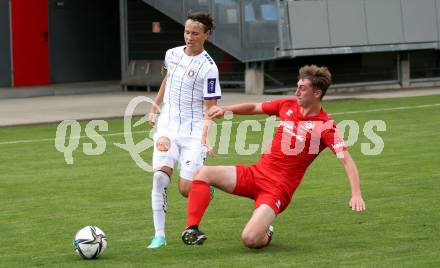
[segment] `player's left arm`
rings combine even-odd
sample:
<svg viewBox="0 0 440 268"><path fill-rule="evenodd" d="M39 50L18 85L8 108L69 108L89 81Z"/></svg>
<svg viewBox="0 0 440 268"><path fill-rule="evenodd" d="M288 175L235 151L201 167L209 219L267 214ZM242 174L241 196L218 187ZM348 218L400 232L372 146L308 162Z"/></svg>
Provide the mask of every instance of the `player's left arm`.
<svg viewBox="0 0 440 268"><path fill-rule="evenodd" d="M207 151L210 156L213 156L214 154L210 146L209 145L207 140L210 126L213 120L208 116L208 111L217 104L217 100L221 98L221 89L219 81L219 73L217 68L215 64L211 63L211 65L207 72L204 74L203 83L203 93L205 109L203 130L202 133L202 137L201 141L202 145L206 146Z"/></svg>
<svg viewBox="0 0 440 268"><path fill-rule="evenodd" d="M349 207L354 211L362 212L366 209L365 203L363 199L361 194L360 183L359 175L357 167L351 156L349 152L345 150L343 153L343 157L337 157L344 168L348 177L349 183L350 183L352 196L349 202Z"/></svg>
<svg viewBox="0 0 440 268"><path fill-rule="evenodd" d="M208 142L208 139L207 139L210 127L212 123L212 120L206 113L204 119L204 123L203 128L201 141L202 145L206 146L208 154L212 157L214 156L214 153ZM208 111L217 104L217 99L212 99L210 100L205 100L204 102L206 111Z"/></svg>

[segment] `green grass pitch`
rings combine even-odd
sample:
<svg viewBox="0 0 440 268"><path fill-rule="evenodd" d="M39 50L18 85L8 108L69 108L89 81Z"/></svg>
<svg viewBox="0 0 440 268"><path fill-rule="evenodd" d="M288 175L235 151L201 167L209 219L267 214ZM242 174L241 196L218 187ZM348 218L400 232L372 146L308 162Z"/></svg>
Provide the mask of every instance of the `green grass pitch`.
<svg viewBox="0 0 440 268"><path fill-rule="evenodd" d="M127 152L112 144L125 142L122 135L107 135L123 132L123 120L117 119L109 120L109 132L101 132L107 144L105 153L98 156L86 156L82 150L83 142L93 142L87 137L81 138L78 149L73 153L74 165L67 165L62 154L55 149L54 141L57 124L0 128L0 228L1 232L0 255L0 267L52 266L57 267L191 267L195 266L216 267L440 267L440 96L377 100L350 100L325 102L324 106L336 121L354 120L360 124L359 140L349 149L359 168L363 194L368 210L361 214L350 211L347 205L350 195L349 187L343 168L327 148L310 167L291 204L274 222L275 235L271 245L263 250L250 250L243 246L240 240L241 231L251 214L252 201L218 192L202 221L201 228L209 237L203 246L184 246L180 237L186 218L186 200L178 193L175 173L169 191L169 208L167 223L168 247L149 251L146 246L153 234L150 204L151 174L138 168ZM96 225L107 233L109 246L99 260L84 261L73 252L72 240L76 231L87 225ZM368 156L361 153L361 143L370 142L361 131L368 120L383 120L386 124L386 132L376 132L384 141L384 149L380 155ZM230 153L208 160L208 165L241 163L252 164L259 158L259 152L249 156L240 156L234 153L234 139L231 139ZM141 141L147 134L145 125L135 128L134 140ZM258 143L262 136L257 132L249 132L247 143ZM143 158L149 160L151 156L151 149L143 153ZM237 122L251 117L234 117ZM86 122L81 122L83 134Z"/></svg>

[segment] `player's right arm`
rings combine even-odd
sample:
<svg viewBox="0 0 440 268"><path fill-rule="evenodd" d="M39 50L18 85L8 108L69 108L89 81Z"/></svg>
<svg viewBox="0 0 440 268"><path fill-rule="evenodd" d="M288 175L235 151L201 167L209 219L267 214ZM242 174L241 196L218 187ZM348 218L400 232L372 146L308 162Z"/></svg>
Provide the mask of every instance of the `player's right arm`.
<svg viewBox="0 0 440 268"><path fill-rule="evenodd" d="M148 122L152 128L155 124L156 124L158 112L158 107L162 104L165 90L166 84L167 76L165 75L158 92L156 96L154 101L154 105L152 105L150 111L148 115Z"/></svg>
<svg viewBox="0 0 440 268"><path fill-rule="evenodd" d="M245 103L241 104L237 104L228 106L221 107L217 106L210 107L212 108L208 111L208 116L211 118L219 118L223 117L224 113L227 112L231 112L235 114L244 115L250 115L263 114L262 103Z"/></svg>

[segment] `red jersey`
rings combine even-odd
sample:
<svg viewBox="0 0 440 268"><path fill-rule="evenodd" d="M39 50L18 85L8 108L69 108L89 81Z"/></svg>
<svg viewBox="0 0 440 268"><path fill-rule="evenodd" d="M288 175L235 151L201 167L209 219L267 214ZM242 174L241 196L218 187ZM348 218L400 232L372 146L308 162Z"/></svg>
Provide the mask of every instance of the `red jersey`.
<svg viewBox="0 0 440 268"><path fill-rule="evenodd" d="M256 164L256 166L265 176L265 181L261 181L262 186L270 189L274 187L283 193L290 200L295 190L301 181L308 167L318 155L323 150L328 147L339 156L347 149L336 127L335 123L323 109L316 116L303 116L296 99L292 98L268 101L262 104L263 112L269 115L276 115L280 120L279 125L274 137L271 145Z"/></svg>

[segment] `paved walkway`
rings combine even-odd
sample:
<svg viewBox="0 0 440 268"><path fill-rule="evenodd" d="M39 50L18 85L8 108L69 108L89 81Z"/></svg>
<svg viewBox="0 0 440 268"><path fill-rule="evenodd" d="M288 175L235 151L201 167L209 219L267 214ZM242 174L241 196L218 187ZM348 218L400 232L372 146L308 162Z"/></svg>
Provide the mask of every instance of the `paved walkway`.
<svg viewBox="0 0 440 268"><path fill-rule="evenodd" d="M13 126L18 125L57 122L67 119L77 119L75 120L122 117L129 102L134 98L142 95L154 99L156 93L134 92L112 92L107 93L55 96L36 97L30 98L0 99L0 126ZM428 89L419 89L369 92L359 93L347 93L329 94L324 100L345 99L374 98L387 98L417 96L436 95L440 95L440 88L430 88ZM281 95L247 95L240 93L224 93L220 103L224 105L242 102L259 102L271 99L284 97ZM135 114L145 114L149 109L148 105L144 104L138 107Z"/></svg>

